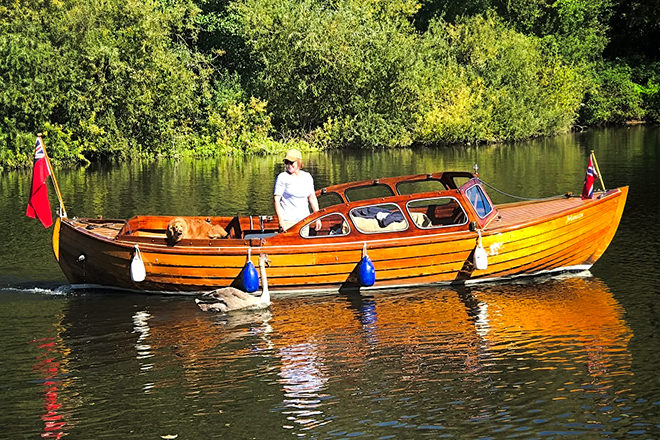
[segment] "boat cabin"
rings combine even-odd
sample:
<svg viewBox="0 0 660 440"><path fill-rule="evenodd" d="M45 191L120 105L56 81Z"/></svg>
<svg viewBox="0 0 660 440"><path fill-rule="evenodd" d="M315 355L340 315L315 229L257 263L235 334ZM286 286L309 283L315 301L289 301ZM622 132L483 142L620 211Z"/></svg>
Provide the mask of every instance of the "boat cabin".
<svg viewBox="0 0 660 440"><path fill-rule="evenodd" d="M317 198L322 209L305 220L305 225L299 229L302 237L315 237L327 235L350 235L351 223L360 234L368 234L405 231L410 229L412 223L418 230L466 226L470 220L478 222L471 227L482 227L496 215L496 210L477 178L473 174L466 172L446 172L379 179L330 186L317 191ZM323 227L316 232L313 227L317 219L321 219ZM465 200L469 202L470 208L465 208Z"/></svg>
<svg viewBox="0 0 660 440"><path fill-rule="evenodd" d="M391 234L416 236L431 233L481 229L497 215L497 211L478 179L470 172L445 172L398 177L393 177L334 185L316 191L321 209L292 227L285 233L279 232L277 219L273 216L202 217L211 224L222 226L229 235L222 239L199 238L182 240L176 246L195 245L220 246L236 240L252 246L258 245L287 243L293 240L308 239L336 241L340 236L352 240L378 239L377 234ZM165 237L165 230L172 216L136 216L127 221L116 238L122 240L159 244ZM317 219L321 221L321 229L316 229Z"/></svg>

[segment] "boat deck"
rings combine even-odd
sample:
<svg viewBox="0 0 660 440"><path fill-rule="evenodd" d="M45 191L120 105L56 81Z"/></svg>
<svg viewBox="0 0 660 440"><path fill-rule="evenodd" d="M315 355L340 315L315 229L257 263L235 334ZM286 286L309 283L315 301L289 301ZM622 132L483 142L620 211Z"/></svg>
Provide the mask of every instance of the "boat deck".
<svg viewBox="0 0 660 440"><path fill-rule="evenodd" d="M81 219L73 218L70 223L75 227L87 230L97 235L110 239L114 239L125 224L125 220L110 219L106 220L100 219ZM158 235L164 237L163 233Z"/></svg>
<svg viewBox="0 0 660 440"><path fill-rule="evenodd" d="M542 204L537 201L530 201L501 205L497 205L499 216L494 219L485 229L486 230L497 228L504 228L526 222L540 219L552 214L578 207L585 202L579 197L563 197L552 200L544 200Z"/></svg>

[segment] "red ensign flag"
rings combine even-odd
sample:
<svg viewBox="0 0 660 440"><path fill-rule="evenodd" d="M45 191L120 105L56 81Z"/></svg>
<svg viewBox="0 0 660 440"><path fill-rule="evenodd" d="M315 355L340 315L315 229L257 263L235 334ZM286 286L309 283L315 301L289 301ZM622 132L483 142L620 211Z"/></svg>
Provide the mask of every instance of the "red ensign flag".
<svg viewBox="0 0 660 440"><path fill-rule="evenodd" d="M42 143L40 138L37 138L35 150L32 181L30 198L28 204L26 215L32 218L38 218L46 228L50 227L53 223L52 216L47 189L47 179L51 173Z"/></svg>

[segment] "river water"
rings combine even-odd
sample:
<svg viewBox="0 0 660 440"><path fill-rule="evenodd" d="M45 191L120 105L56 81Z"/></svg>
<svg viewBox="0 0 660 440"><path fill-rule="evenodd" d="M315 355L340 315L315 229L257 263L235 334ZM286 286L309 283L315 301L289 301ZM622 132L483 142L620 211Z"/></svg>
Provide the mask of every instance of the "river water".
<svg viewBox="0 0 660 440"><path fill-rule="evenodd" d="M305 168L313 174L317 187L358 179L446 170L469 170L478 162L481 179L506 192L530 198L581 191L588 152L594 148L606 187L631 186L621 225L609 249L587 274L521 283L458 288L423 287L372 294L276 297L268 311L223 315L201 312L190 298L69 290L50 250L50 231L24 215L30 183L30 172L6 172L0 175L0 337L1 361L0 438L144 439L251 438L482 438L660 438L660 321L658 317L660 250L658 195L660 188L660 131L656 126L591 131L511 145L432 149L306 154ZM238 212L272 214L272 189L280 158L263 158L134 162L126 165L94 165L85 169L56 171L69 216L126 217L140 214L234 215ZM490 192L495 201L506 201L506 197ZM51 188L51 205L57 203Z"/></svg>

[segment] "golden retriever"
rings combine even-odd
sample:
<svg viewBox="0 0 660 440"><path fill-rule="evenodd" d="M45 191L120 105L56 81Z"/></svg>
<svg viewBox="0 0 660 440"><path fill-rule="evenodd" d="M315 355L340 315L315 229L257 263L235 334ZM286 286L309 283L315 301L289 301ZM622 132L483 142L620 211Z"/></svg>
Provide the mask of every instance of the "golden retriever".
<svg viewBox="0 0 660 440"><path fill-rule="evenodd" d="M184 239L211 239L224 238L229 235L221 225L212 225L209 220L204 220L197 218L193 218L175 217L168 224L166 231L167 240L168 244L173 245Z"/></svg>

